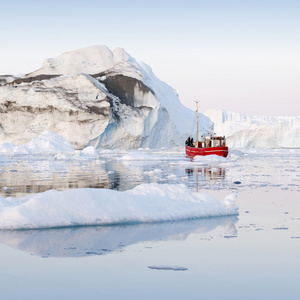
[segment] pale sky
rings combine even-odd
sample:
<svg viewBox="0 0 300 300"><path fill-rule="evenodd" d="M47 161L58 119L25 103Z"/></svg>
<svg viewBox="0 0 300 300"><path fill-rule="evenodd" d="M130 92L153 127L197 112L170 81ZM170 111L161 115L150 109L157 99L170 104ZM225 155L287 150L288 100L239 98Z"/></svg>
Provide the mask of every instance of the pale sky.
<svg viewBox="0 0 300 300"><path fill-rule="evenodd" d="M176 89L182 103L191 109L195 108L195 100L199 101L199 109L203 112L208 109L224 109L249 115L300 115L300 0L211 0L185 1L153 0L149 1L137 0L116 0L112 1L92 0L81 1L77 0L53 0L48 2L31 0L1 1L0 12L0 74L14 74L27 73L40 68L44 59L57 56L64 52L95 45L106 45L112 50L120 46L137 60L142 61L151 66L156 76Z"/></svg>

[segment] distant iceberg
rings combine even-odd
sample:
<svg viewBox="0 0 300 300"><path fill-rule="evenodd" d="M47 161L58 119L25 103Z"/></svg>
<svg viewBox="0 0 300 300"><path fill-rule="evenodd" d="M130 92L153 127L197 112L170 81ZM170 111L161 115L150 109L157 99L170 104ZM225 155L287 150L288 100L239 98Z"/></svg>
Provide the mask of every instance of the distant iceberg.
<svg viewBox="0 0 300 300"><path fill-rule="evenodd" d="M96 225L128 224L183 220L207 217L215 217L233 215L238 215L238 207L235 203L236 194L230 194L223 201L219 201L209 194L191 192L185 185L153 184L142 184L129 191L121 192L105 189L77 189L60 192L53 190L38 194L26 196L22 198L4 198L0 197L0 229L30 229Z"/></svg>
<svg viewBox="0 0 300 300"><path fill-rule="evenodd" d="M218 135L225 135L227 138L227 143L230 148L300 148L300 117L284 116L258 116L250 117L245 115L224 110L209 110L204 113L214 124L214 132Z"/></svg>

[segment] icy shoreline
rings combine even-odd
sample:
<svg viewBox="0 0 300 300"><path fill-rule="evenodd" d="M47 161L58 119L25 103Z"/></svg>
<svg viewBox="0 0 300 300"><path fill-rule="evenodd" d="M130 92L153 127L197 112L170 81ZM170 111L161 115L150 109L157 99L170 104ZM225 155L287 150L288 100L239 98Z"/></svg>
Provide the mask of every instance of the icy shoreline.
<svg viewBox="0 0 300 300"><path fill-rule="evenodd" d="M20 198L0 198L0 229L31 229L65 227L80 226L146 223L193 219L199 218L225 216L234 215L238 215L238 207L235 203L236 194L230 194L223 201L219 201L208 194L191 192L185 185L179 184L175 185L167 184L142 184L129 191L121 192L105 189L76 189L59 192L55 190L51 190L43 193L27 196Z"/></svg>

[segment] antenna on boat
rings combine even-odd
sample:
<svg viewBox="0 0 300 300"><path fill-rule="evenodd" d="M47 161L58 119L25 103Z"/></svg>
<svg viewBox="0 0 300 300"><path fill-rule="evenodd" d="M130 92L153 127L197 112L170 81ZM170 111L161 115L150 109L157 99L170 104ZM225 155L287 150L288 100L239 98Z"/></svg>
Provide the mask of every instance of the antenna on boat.
<svg viewBox="0 0 300 300"><path fill-rule="evenodd" d="M197 134L196 141L198 145L198 136L199 132L198 125L198 102L200 101L195 101L196 103L196 107L197 121Z"/></svg>

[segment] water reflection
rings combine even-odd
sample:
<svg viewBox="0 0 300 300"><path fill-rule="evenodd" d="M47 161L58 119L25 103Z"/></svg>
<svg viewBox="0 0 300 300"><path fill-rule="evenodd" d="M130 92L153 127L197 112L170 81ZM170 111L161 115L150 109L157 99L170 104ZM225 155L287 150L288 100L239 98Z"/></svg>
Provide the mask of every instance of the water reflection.
<svg viewBox="0 0 300 300"><path fill-rule="evenodd" d="M87 162L75 162L55 161L55 159L51 158L40 160L28 160L28 158L10 162L3 165L0 175L0 181L1 195L5 197L11 196L15 197L19 197L29 193L40 193L51 189L62 190L77 188L109 188L109 182L108 173L101 162L96 160Z"/></svg>
<svg viewBox="0 0 300 300"><path fill-rule="evenodd" d="M20 197L30 193L40 193L51 189L55 189L59 191L77 188L102 188L120 190L122 191L133 188L144 181L144 171L142 166L133 170L124 164L113 159L69 160L57 160L53 157L39 157L38 159L27 156L15 156L1 162L0 167L0 192L3 197Z"/></svg>
<svg viewBox="0 0 300 300"><path fill-rule="evenodd" d="M170 240L184 240L192 233L199 235L204 235L209 232L211 237L213 235L212 231L218 227L220 227L223 236L236 236L237 232L235 225L238 220L236 216L208 218L186 221L146 224L114 226L77 227L58 229L30 230L4 231L0 231L0 242L14 248L42 257L80 257L94 255L102 255L121 250L125 247L134 244L145 241ZM219 232L215 235L220 236Z"/></svg>
<svg viewBox="0 0 300 300"><path fill-rule="evenodd" d="M162 160L157 159L159 152L149 152L149 160L122 160L123 153L99 153L99 157L82 159L57 160L52 156L12 155L0 156L0 194L5 197L20 197L32 193L39 193L51 189L55 189L60 191L75 188L104 188L124 191L133 188L142 183L166 183L173 184L184 183L193 191L199 183L199 189L206 190L228 189L239 190L249 187L253 189L271 187L269 188L279 187L292 190L300 190L300 183L299 151L292 152L283 150L279 153L274 150L267 155L256 153L249 153L237 158L233 156L220 163L214 162L207 162L203 165L197 165L183 159L181 152L161 154ZM151 161L151 154L156 158ZM242 183L238 187L236 182Z"/></svg>
<svg viewBox="0 0 300 300"><path fill-rule="evenodd" d="M20 197L32 193L40 193L51 189L55 189L59 191L77 188L103 188L124 191L133 188L142 183L182 183L181 178L185 176L184 167L172 167L168 161L137 161L133 163L108 157L86 160L56 160L52 156L35 158L25 155L23 156L12 156L0 162L0 192L3 197Z"/></svg>
<svg viewBox="0 0 300 300"><path fill-rule="evenodd" d="M198 179L210 180L214 181L218 180L222 180L225 179L226 173L225 169L220 167L212 166L209 166L205 167L201 167L189 168L185 170L188 175L189 176L193 176L194 172L197 176L198 174Z"/></svg>

